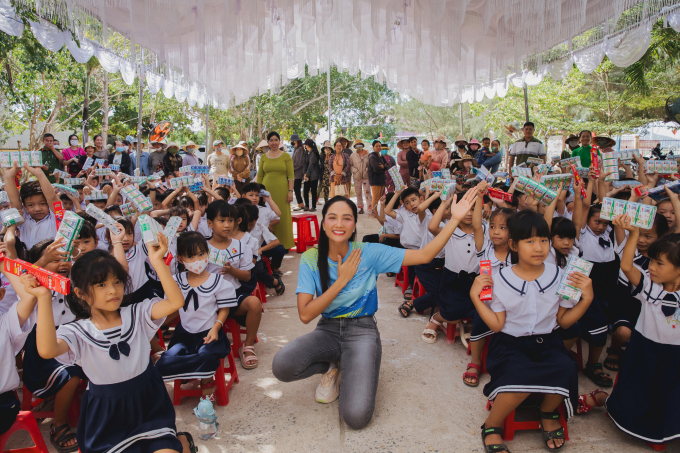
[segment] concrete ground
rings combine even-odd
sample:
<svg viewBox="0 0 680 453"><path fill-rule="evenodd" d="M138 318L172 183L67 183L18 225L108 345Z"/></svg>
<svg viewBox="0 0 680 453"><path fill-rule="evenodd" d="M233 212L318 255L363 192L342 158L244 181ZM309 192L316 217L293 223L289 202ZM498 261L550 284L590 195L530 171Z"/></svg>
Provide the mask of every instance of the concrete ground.
<svg viewBox="0 0 680 453"><path fill-rule="evenodd" d="M286 256L282 268L287 289L284 296L268 295L256 349L260 362L259 368L246 371L237 363L240 382L231 389L229 406L216 408L220 426L216 438L205 442L197 439L198 422L193 413L198 398L185 398L177 409L177 430L193 432L201 452L251 452L256 453L326 452L484 452L479 430L486 416L486 400L481 391L490 378L483 374L479 388L471 388L464 385L462 378L468 358L460 340L450 345L441 333L436 344L426 344L419 339L426 324L426 315L413 314L405 320L396 310L403 300L400 289L394 287L394 279L381 274L378 280L380 307L376 315L383 340L382 366L374 416L368 427L358 431L348 428L340 418L337 402L326 405L315 402L314 393L320 377L285 384L274 378L271 369L272 360L277 351L292 340L313 330L316 322L305 325L298 319L295 292L300 254L292 253ZM568 452L612 452L652 451L645 444L622 433L605 414L603 408L596 408L588 414L572 418L569 423L570 440L562 450ZM507 443L513 452L538 452L545 450L539 431L522 431ZM362 215L358 226L359 238L378 231L379 223ZM17 434L7 446L14 449L28 445L27 435ZM595 390L595 384L580 375L580 393ZM47 441L50 420L44 420L40 426ZM668 444L667 451L680 452L680 442ZM48 443L49 452L56 451Z"/></svg>

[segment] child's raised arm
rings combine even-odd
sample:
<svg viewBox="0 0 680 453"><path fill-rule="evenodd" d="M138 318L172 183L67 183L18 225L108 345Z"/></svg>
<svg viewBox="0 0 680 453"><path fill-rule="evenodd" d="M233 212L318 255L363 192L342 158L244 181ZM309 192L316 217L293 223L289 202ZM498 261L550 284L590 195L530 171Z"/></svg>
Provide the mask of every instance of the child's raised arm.
<svg viewBox="0 0 680 453"><path fill-rule="evenodd" d="M279 208L271 196L263 197L263 198L265 202L269 204L269 206L275 214L279 217L281 216L281 212Z"/></svg>
<svg viewBox="0 0 680 453"><path fill-rule="evenodd" d="M36 332L36 342L38 352L42 358L49 359L57 357L68 352L69 348L68 344L63 340L57 338L52 306L52 293L48 288L41 286L35 277L30 274L26 273L19 277L22 288L21 292L16 285L17 294L23 299L24 295L37 299L38 305L38 312Z"/></svg>
<svg viewBox="0 0 680 453"><path fill-rule="evenodd" d="M437 191L429 195L427 199L422 203L418 206L417 211L418 214L424 213L434 200L438 198L441 194L441 192Z"/></svg>
<svg viewBox="0 0 680 453"><path fill-rule="evenodd" d="M5 191L7 192L11 207L17 209L23 216L23 206L20 198L19 191L16 186L15 178L17 173L18 169L16 161L11 168L5 169L4 173Z"/></svg>
<svg viewBox="0 0 680 453"><path fill-rule="evenodd" d="M395 211L393 211L393 208L396 202L396 199L401 195L402 191L403 190L398 190L400 191L395 191L395 192L392 198L387 205L385 209L385 215L389 216L394 219L396 219L397 215Z"/></svg>
<svg viewBox="0 0 680 453"><path fill-rule="evenodd" d="M163 200L161 204L163 208L164 209L168 209L171 204L172 200L180 194L178 193L180 193L186 189L187 188L183 186L176 189Z"/></svg>
<svg viewBox="0 0 680 453"><path fill-rule="evenodd" d="M182 308L184 304L184 298L180 289L173 277L169 267L164 261L164 257L168 249L168 240L161 232L157 235L159 246L148 246L148 254L149 260L157 275L164 290L166 298L154 304L151 311L151 316L152 320L164 318Z"/></svg>
<svg viewBox="0 0 680 453"><path fill-rule="evenodd" d="M122 244L122 241L126 233L124 227L120 224L116 222L115 226L119 229L120 233L116 235L111 231L109 231L111 239L112 250L112 254L125 270L127 272L129 272L129 267L125 251Z"/></svg>
<svg viewBox="0 0 680 453"><path fill-rule="evenodd" d="M454 197L452 194L452 196L441 202L440 206L433 215L428 225L428 229L430 233L436 236L442 231L440 224L443 218L444 212L448 206L452 204Z"/></svg>
<svg viewBox="0 0 680 453"><path fill-rule="evenodd" d="M564 183L561 183L558 191L559 195L546 207L544 214L544 218L548 225L548 228L551 229L553 219L555 210L559 200L563 197L564 192L563 191ZM562 200L563 205L565 200Z"/></svg>
<svg viewBox="0 0 680 453"><path fill-rule="evenodd" d="M665 185L665 191L668 196L671 203L673 207L676 224L676 228L674 233L680 233L680 199L678 194L672 191Z"/></svg>
<svg viewBox="0 0 680 453"><path fill-rule="evenodd" d="M485 239L484 234L482 218L484 201L483 200L483 195L486 191L488 187L488 183L484 180L473 189L478 191L478 196L476 200L472 219L473 235L477 252L481 252L484 246Z"/></svg>
<svg viewBox="0 0 680 453"><path fill-rule="evenodd" d="M54 212L54 203L59 201L54 188L47 178L44 173L40 168L30 167L26 164L24 164L24 169L35 176L39 183L44 196L48 204L50 211Z"/></svg>
<svg viewBox="0 0 680 453"><path fill-rule="evenodd" d="M629 231L629 235L621 257L620 268L624 273L631 284L635 287L639 284L641 277L641 273L634 265L634 260L639 234L639 228L631 225L629 216L625 214L617 217L611 222L616 226Z"/></svg>

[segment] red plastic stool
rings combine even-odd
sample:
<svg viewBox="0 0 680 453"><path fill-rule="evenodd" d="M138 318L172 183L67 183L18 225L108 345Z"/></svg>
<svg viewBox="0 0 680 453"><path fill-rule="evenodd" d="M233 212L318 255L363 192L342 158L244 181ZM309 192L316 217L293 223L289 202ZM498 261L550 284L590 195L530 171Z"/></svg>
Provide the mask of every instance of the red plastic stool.
<svg viewBox="0 0 680 453"><path fill-rule="evenodd" d="M158 343L162 348L167 350L167 348L161 329L158 329L157 336L158 334ZM152 350L151 355L153 355L154 354Z"/></svg>
<svg viewBox="0 0 680 453"><path fill-rule="evenodd" d="M221 359L219 366L214 376L216 383L215 389L217 398L217 402L219 406L224 406L228 405L229 401L228 393L234 383L239 381L234 359L233 354L231 353L227 356L229 368L224 368L224 359ZM181 390L181 379L174 380L173 405L177 406L181 404L181 397L202 397L202 388ZM228 385L225 380L225 373L231 373Z"/></svg>
<svg viewBox="0 0 680 453"><path fill-rule="evenodd" d="M304 253L308 247L318 244L319 230L318 219L316 215L304 214L300 214L294 214L291 216L294 224L296 224L297 235L296 242L296 249L297 253ZM314 223L315 233L313 237L311 227Z"/></svg>
<svg viewBox="0 0 680 453"><path fill-rule="evenodd" d="M408 287L409 283L408 267L402 266L401 270L395 278L395 287L401 286L402 290L403 295Z"/></svg>
<svg viewBox="0 0 680 453"><path fill-rule="evenodd" d="M266 265L269 273L270 275L274 275L273 274L271 266L271 260L267 257L263 255L262 254L262 259Z"/></svg>
<svg viewBox="0 0 680 453"><path fill-rule="evenodd" d="M570 351L577 363L579 373L583 371L583 359L582 346L582 342L581 338L578 338L576 342L576 351Z"/></svg>
<svg viewBox="0 0 680 453"><path fill-rule="evenodd" d="M41 419L44 418L54 418L54 411L32 411L32 409L42 403L44 399L37 398L33 401L33 394L23 384L22 397L22 405L21 410L31 412L35 418ZM80 414L80 399L76 391L67 413L67 419L71 427L77 427Z"/></svg>
<svg viewBox="0 0 680 453"><path fill-rule="evenodd" d="M263 283L258 281L257 288L256 286L256 291L259 293L258 298L261 302L262 304L267 303L266 292L266 287Z"/></svg>
<svg viewBox="0 0 680 453"><path fill-rule="evenodd" d="M489 336L479 341L486 341L482 351L481 358L482 365L482 369L479 374L479 375L483 374L488 373L486 367L486 358L488 354L488 350L491 336ZM468 341L467 355L471 355L471 345L472 341Z"/></svg>
<svg viewBox="0 0 680 453"><path fill-rule="evenodd" d="M29 411L23 411L19 412L15 421L11 428L6 432L0 436L0 452L9 453L49 453L35 418L33 414ZM5 446L12 434L21 430L27 431L36 446L18 449L5 450Z"/></svg>
<svg viewBox="0 0 680 453"><path fill-rule="evenodd" d="M246 334L245 328L241 328L239 324L233 319L227 319L227 320L223 328L223 331L232 335L231 347L233 356L235 357L239 355L239 350L243 345L241 338L241 334ZM255 339L255 343L259 343L257 337Z"/></svg>
<svg viewBox="0 0 680 453"><path fill-rule="evenodd" d="M425 289L418 279L418 277L415 277L413 286L412 299L415 299L422 296L427 293Z"/></svg>
<svg viewBox="0 0 680 453"><path fill-rule="evenodd" d="M540 430L540 420L522 421L515 421L515 415L516 411L514 409L506 418L502 424L503 434L503 441L510 441L514 439L515 431L528 430ZM565 432L565 441L569 441L567 422L565 415L564 403L559 405L558 410L560 415L559 422ZM487 410L490 410L493 403L490 401L487 402Z"/></svg>
<svg viewBox="0 0 680 453"><path fill-rule="evenodd" d="M460 332L456 329L457 324L455 323L447 323L446 334L447 344L451 344L455 343L455 338L459 336L460 336Z"/></svg>

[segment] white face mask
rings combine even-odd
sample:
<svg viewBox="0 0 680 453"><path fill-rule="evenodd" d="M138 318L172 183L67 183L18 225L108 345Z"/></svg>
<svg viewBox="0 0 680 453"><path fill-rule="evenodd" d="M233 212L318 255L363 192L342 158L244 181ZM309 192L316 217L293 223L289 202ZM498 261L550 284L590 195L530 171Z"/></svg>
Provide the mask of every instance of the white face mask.
<svg viewBox="0 0 680 453"><path fill-rule="evenodd" d="M78 144L78 140L77 140L73 139L75 140L70 140L70 145L75 146L79 145Z"/></svg>
<svg viewBox="0 0 680 453"><path fill-rule="evenodd" d="M194 154L195 150L196 149L192 147L188 147L187 149L186 147L186 152L189 154Z"/></svg>
<svg viewBox="0 0 680 453"><path fill-rule="evenodd" d="M129 149L129 147L127 146L122 147L124 148L124 151L128 151Z"/></svg>
<svg viewBox="0 0 680 453"><path fill-rule="evenodd" d="M185 268L189 271L193 273L198 274L202 273L206 268L208 264L208 258L207 258L203 260L199 260L189 263L184 263Z"/></svg>

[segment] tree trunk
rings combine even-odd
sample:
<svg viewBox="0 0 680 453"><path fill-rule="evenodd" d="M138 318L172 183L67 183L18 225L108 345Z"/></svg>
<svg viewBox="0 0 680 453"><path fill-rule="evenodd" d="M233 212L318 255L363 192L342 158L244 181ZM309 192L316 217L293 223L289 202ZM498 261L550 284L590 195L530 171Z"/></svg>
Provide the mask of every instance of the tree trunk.
<svg viewBox="0 0 680 453"><path fill-rule="evenodd" d="M109 89L108 74L104 69L104 76L102 88L103 90L103 111L102 128L101 133L103 141L103 146L106 147L107 145L107 139L109 124Z"/></svg>
<svg viewBox="0 0 680 453"><path fill-rule="evenodd" d="M88 137L89 107L89 101L90 83L92 70L88 68L87 73L84 99L83 110L83 145L88 141Z"/></svg>

